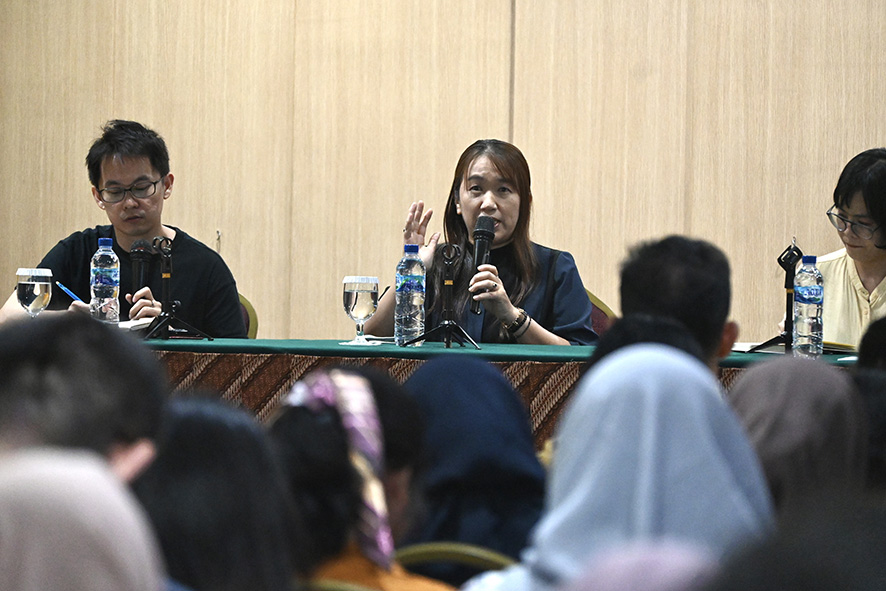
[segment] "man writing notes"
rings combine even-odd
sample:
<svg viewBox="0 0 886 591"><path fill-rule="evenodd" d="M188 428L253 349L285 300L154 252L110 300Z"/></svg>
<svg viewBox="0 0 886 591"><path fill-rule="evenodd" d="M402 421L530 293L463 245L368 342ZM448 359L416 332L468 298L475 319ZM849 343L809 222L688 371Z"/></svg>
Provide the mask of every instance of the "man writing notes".
<svg viewBox="0 0 886 591"><path fill-rule="evenodd" d="M59 281L86 303L90 298L90 261L98 246L98 238L113 238L113 249L120 261L120 317L134 320L158 316L162 311L161 256L151 248L150 261L146 266L143 285L136 285L130 251L135 241L144 240L151 246L156 238L167 239L171 274L169 281L169 300L178 302L174 315L182 321L216 338L246 336L236 283L229 269L217 253L176 227L164 225L161 220L163 204L171 195L174 177L170 171L168 151L164 141L157 133L136 122L115 120L106 125L100 138L93 143L86 160L94 200L99 208L105 211L110 223L74 233L62 240L46 254L38 267L51 269L55 280ZM60 290L54 290L50 309L87 309L86 305L71 298ZM13 293L0 310L0 319L5 320L25 314Z"/></svg>

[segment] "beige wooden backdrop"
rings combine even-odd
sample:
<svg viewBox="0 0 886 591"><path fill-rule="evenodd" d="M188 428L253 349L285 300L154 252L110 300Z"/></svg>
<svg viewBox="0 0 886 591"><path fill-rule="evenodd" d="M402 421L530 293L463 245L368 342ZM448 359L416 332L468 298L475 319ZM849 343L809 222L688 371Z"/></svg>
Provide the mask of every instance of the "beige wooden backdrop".
<svg viewBox="0 0 886 591"><path fill-rule="evenodd" d="M135 118L158 130L168 140L176 182L164 219L220 250L261 317L260 338L345 338L354 331L341 309L340 280L345 274L376 274L388 285L401 250L399 233L407 206L418 198L441 210L458 154L477 137L510 139L524 150L533 172L535 240L574 253L586 285L617 310L617 266L631 243L675 232L710 239L726 251L734 266L734 316L743 325L743 341L769 338L783 309L782 273L774 260L794 235L805 252L824 253L840 245L824 217L839 170L858 150L886 144L886 0L616 0L250 0L165 2L141 0L4 0L0 36L0 274L12 286L15 267L34 264L61 236L107 220L91 200L83 159L102 122L112 118Z"/></svg>

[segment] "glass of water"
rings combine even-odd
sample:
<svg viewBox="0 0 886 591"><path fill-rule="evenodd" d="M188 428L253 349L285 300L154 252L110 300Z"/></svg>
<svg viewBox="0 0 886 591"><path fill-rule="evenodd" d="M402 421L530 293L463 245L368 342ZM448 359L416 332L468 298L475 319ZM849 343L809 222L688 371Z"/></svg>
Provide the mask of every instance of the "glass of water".
<svg viewBox="0 0 886 591"><path fill-rule="evenodd" d="M49 305L51 298L51 287L52 271L48 269L38 269L18 268L17 273L17 298L20 304L33 319Z"/></svg>
<svg viewBox="0 0 886 591"><path fill-rule="evenodd" d="M352 341L339 343L345 345L378 345L378 342L367 340L364 335L364 323L377 311L378 297L378 278L365 276L346 276L343 280L343 302L345 313L356 323L357 337Z"/></svg>

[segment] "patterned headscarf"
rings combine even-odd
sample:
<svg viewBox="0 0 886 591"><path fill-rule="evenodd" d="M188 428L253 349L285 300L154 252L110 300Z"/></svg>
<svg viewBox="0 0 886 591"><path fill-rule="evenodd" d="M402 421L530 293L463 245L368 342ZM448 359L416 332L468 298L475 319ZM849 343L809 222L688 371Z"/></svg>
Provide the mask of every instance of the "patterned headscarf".
<svg viewBox="0 0 886 591"><path fill-rule="evenodd" d="M328 372L313 372L296 384L282 403L291 406L302 406L314 412L319 412L326 408L335 408L341 417L343 426L348 438L350 460L362 480L362 502L357 529L358 543L364 555L382 568L389 569L393 561L394 545L389 523L383 486L380 479L384 468L384 447L380 424L372 391L368 381L358 375L336 370Z"/></svg>

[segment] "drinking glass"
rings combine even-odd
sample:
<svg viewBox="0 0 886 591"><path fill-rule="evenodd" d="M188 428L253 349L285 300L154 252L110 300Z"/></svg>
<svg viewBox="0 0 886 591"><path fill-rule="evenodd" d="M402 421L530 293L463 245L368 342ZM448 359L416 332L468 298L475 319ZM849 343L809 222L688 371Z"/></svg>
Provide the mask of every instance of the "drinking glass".
<svg viewBox="0 0 886 591"><path fill-rule="evenodd" d="M51 297L51 285L52 271L48 269L38 269L18 268L17 273L17 298L19 302L32 319L34 318L49 305Z"/></svg>
<svg viewBox="0 0 886 591"><path fill-rule="evenodd" d="M346 314L356 323L357 337L352 341L339 343L345 345L376 345L380 343L367 340L364 335L364 323L376 312L378 301L378 278L363 276L346 276L343 280L343 303Z"/></svg>

